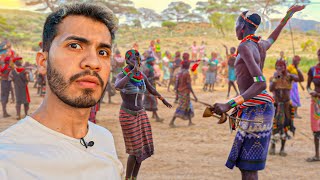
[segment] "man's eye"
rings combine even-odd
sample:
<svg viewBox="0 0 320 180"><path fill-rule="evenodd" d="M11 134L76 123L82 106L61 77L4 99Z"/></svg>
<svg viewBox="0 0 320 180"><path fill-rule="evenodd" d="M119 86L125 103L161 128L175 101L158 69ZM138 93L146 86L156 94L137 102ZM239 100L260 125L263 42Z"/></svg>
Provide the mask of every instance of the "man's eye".
<svg viewBox="0 0 320 180"><path fill-rule="evenodd" d="M104 56L108 56L108 52L104 50L100 50L99 53L99 55Z"/></svg>
<svg viewBox="0 0 320 180"><path fill-rule="evenodd" d="M81 49L81 46L79 44L73 43L68 46L74 49Z"/></svg>

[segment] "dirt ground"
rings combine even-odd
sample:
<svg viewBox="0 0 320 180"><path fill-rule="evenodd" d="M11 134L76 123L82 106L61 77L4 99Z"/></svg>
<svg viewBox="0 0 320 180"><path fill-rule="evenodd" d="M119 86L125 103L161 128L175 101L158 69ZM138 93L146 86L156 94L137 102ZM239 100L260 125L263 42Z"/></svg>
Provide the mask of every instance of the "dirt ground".
<svg viewBox="0 0 320 180"><path fill-rule="evenodd" d="M169 128L168 124L171 119L177 105L170 109L166 108L163 104L159 104L159 115L166 120L162 123L157 123L153 118L151 121L155 146L155 154L150 158L143 162L140 172L139 179L146 180L193 180L232 179L240 179L240 173L238 169L230 170L224 166L233 142L235 132L230 134L227 124L217 125L217 119L209 118L202 118L202 114L205 107L198 103L193 103L195 110L195 116L193 120L196 125L188 128L188 122L180 119L176 121L177 128ZM260 179L315 179L319 178L319 172L320 162L310 163L305 161L306 158L314 155L313 137L310 127L309 112L310 98L306 91L301 91L301 96L302 106L299 110L299 114L304 118L295 120L295 124L297 129L295 137L287 142L286 150L288 154L288 157L272 156L268 156L267 164L265 170L259 173ZM119 94L112 98L113 104L102 104L101 110L97 115L98 124L110 130L114 137L118 156L125 167L127 155L125 152L124 142L118 118L118 114L121 101ZM227 87L219 85L213 93L203 92L200 85L194 87L199 100L210 103L227 101L226 96ZM30 112L34 111L43 100L36 95L36 90L30 85L32 100ZM16 123L15 116L3 119L1 114L0 123L0 131L2 131L11 125ZM164 87L158 87L159 92L166 97L173 97L174 93L168 93ZM8 111L11 115L15 115L14 104L8 104ZM277 150L277 154L280 148L278 143ZM236 95L233 91L231 95ZM173 103L173 99L168 100ZM147 114L151 117L151 112Z"/></svg>

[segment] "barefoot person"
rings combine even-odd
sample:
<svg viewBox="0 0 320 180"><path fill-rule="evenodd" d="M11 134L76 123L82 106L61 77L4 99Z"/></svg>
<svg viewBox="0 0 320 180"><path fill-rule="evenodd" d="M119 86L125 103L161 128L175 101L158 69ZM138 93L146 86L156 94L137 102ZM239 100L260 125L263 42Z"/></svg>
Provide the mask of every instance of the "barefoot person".
<svg viewBox="0 0 320 180"><path fill-rule="evenodd" d="M311 123L311 129L313 133L314 138L315 152L315 156L311 157L306 160L309 162L320 161L319 147L320 131L320 49L318 49L317 53L318 59L318 63L317 65L310 68L308 72L308 76L307 89L311 97L310 117ZM311 83L313 83L315 87L314 91L311 90Z"/></svg>
<svg viewBox="0 0 320 180"><path fill-rule="evenodd" d="M125 58L127 65L123 70L123 72L118 74L115 84L115 88L120 91L121 96L123 101L121 105L119 116L121 126L124 138L126 149L126 151L129 155L127 162L126 179L136 179L141 165L142 161L153 155L154 150L151 127L149 120L144 108L143 103L143 96L146 90L155 96L164 103L167 107L172 108L171 104L166 101L155 89L150 83L146 75L143 74L139 69L141 65L140 56L139 52L135 50L130 50L126 52Z"/></svg>
<svg viewBox="0 0 320 180"><path fill-rule="evenodd" d="M115 37L116 19L111 10L102 5L84 4L69 4L59 8L48 16L45 22L43 33L43 52L38 52L36 58L39 72L47 75L47 92L41 105L36 111L0 134L0 179L98 179L121 180L122 166L117 156L114 141L111 133L106 129L88 121L90 108L98 102L105 88L110 71L111 42Z"/></svg>
<svg viewBox="0 0 320 180"><path fill-rule="evenodd" d="M234 66L236 58L236 49L235 47L231 47L230 50L230 55L228 52L228 48L225 44L224 46L226 49L226 56L228 60L228 89L227 98L229 98L230 94L231 86L233 87L236 93L236 97L239 94L237 89L235 85L236 77L235 70Z"/></svg>
<svg viewBox="0 0 320 180"><path fill-rule="evenodd" d="M275 155L276 143L280 138L281 142L281 147L279 155L281 156L285 156L288 154L284 151L286 140L291 138L288 131L291 131L294 136L295 130L293 119L293 113L292 115L293 108L292 104L290 100L290 93L292 86L292 82L303 82L304 78L300 70L297 68L297 75L291 74L287 71L286 64L285 60L278 60L276 63L276 71L273 77L270 78L270 85L269 87L271 92L273 92L275 100L275 106L276 110L273 125L273 130L271 138L271 147L269 153L271 155Z"/></svg>
<svg viewBox="0 0 320 180"><path fill-rule="evenodd" d="M300 83L302 90L304 90L304 88L301 84L300 82L293 82L292 84L292 88L290 92L290 100L291 98L292 105L294 108L294 117L296 118L300 118L302 117L298 116L298 107L302 106L301 105L299 92L298 88ZM290 74L293 74L298 75L298 69L297 71L301 58L298 56L294 56L292 60L292 64L289 65L287 69Z"/></svg>
<svg viewBox="0 0 320 180"><path fill-rule="evenodd" d="M190 56L188 53L184 53L183 56L182 66L180 72L178 73L175 88L178 95L178 98L179 104L172 119L170 123L170 127L175 127L174 122L177 117L185 120L189 120L189 126L194 124L192 122L192 117L194 116L194 112L190 98L190 93L192 93L196 101L197 99L193 91L191 83L191 79L189 71L190 64L189 57Z"/></svg>
<svg viewBox="0 0 320 180"><path fill-rule="evenodd" d="M282 29L295 12L302 10L305 6L293 6L288 11L286 16L272 33L267 40L262 40L254 34L261 21L260 17L257 13L244 12L239 16L236 25L236 33L238 38L241 42L237 49L238 49L238 54L236 59L235 68L240 95L232 99L227 103L218 103L214 104L212 109L214 113L221 114L227 112L232 108L237 107L235 112L238 117L245 120L249 120L249 122L244 121L240 121L239 127L234 141L233 146L226 164L227 167L231 169L236 165L240 170L242 175L242 179L258 179L258 171L264 169L266 161L268 149L272 128L272 121L274 114L273 98L266 92L266 83L262 71L267 51L278 37ZM262 120L262 123L253 123L252 120Z"/></svg>

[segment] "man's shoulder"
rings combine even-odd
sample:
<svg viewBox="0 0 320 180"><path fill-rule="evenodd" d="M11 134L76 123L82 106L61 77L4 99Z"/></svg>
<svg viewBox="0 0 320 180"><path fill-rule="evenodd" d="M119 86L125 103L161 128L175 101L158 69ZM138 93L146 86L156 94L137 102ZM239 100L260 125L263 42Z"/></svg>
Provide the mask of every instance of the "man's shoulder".
<svg viewBox="0 0 320 180"><path fill-rule="evenodd" d="M93 135L101 136L109 138L112 138L113 139L112 133L107 129L99 125L95 124L91 122L89 122L90 124L90 131L91 131L95 134Z"/></svg>
<svg viewBox="0 0 320 180"><path fill-rule="evenodd" d="M19 140L23 135L24 137L30 128L28 121L28 119L30 118L26 117L15 124L11 126L5 130L0 133L0 144L5 143L14 143Z"/></svg>

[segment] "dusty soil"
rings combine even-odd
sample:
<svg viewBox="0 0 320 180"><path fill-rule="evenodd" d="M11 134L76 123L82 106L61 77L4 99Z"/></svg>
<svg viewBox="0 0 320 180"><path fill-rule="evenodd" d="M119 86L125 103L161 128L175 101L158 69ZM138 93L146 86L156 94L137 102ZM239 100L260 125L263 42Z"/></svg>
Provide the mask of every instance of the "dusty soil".
<svg viewBox="0 0 320 180"><path fill-rule="evenodd" d="M240 173L238 169L230 170L224 166L226 160L234 139L235 133L230 134L227 124L217 125L217 119L210 118L202 119L202 114L205 107L198 103L193 103L195 110L195 116L193 120L196 125L188 128L188 122L180 119L176 121L177 128L169 128L168 124L171 119L176 107L176 103L172 109L167 108L162 104L159 105L159 114L166 120L162 123L157 123L153 118L151 121L155 146L155 154L150 158L143 162L140 172L139 179L148 180L162 180L179 179L183 180L240 179ZM295 137L287 143L286 149L288 157L273 156L269 156L265 170L259 173L261 179L315 179L319 178L319 172L320 162L310 163L305 161L306 158L314 155L313 137L310 127L309 116L310 98L307 93L300 90L301 94L302 107L298 110L303 119L296 119L295 124L297 129ZM99 125L105 127L111 131L114 137L118 155L125 167L127 155L125 151L123 138L118 118L118 113L121 100L119 94L112 98L113 104L102 104L102 108L97 117ZM199 85L194 87L199 100L210 103L227 101L226 96L226 86L222 87L219 85L213 93L203 92L200 85L200 79L198 79ZM43 100L36 95L36 90L32 88L32 84L30 84L32 99L30 112L34 111ZM11 125L16 123L15 116L4 119L1 114L0 123L0 131L2 131ZM164 87L158 87L159 92L166 97L173 97L174 93L168 93ZM14 104L9 104L8 110L11 115L15 115ZM174 99L169 99L172 104ZM279 152L279 144L276 151ZM151 116L151 112L147 115Z"/></svg>

